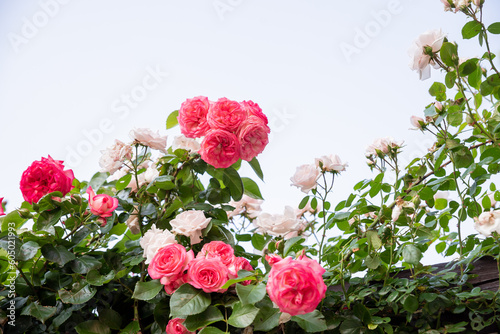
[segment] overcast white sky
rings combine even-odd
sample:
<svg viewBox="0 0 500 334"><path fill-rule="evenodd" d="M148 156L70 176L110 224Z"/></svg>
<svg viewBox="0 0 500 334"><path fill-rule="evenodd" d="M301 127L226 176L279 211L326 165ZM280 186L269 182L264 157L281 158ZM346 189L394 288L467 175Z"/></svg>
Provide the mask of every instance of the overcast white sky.
<svg viewBox="0 0 500 334"><path fill-rule="evenodd" d="M451 40L458 40L462 57L481 56L476 40L460 44L465 15L445 13L439 0L385 0L381 1L281 0L153 0L143 1L121 0L0 0L0 141L2 148L0 195L8 201L8 211L18 207L22 200L18 185L22 173L33 161L49 155L65 162L79 180L87 179L99 169L100 151L113 143L115 138L127 141L129 131L134 127L148 127L170 136L169 145L177 131L165 131L165 118L187 98L204 95L213 100L223 97L257 102L269 118L272 132L271 142L259 158L267 181L260 187L266 200L265 210L280 213L284 205L297 205L304 194L289 185L297 165L313 162L315 157L332 153L349 162L349 168L337 181L333 202L346 198L357 180L372 177L365 163L365 147L378 137L391 136L406 143L404 155L408 159L420 155L432 143L417 131L409 131L411 115L421 115L425 105L433 101L427 91L434 80L442 77L434 70L431 79L422 82L409 68L408 47L418 35L429 29L442 28ZM500 21L500 0L486 0L487 22ZM251 178L255 175L245 168L242 172ZM494 52L500 53L498 39Z"/></svg>

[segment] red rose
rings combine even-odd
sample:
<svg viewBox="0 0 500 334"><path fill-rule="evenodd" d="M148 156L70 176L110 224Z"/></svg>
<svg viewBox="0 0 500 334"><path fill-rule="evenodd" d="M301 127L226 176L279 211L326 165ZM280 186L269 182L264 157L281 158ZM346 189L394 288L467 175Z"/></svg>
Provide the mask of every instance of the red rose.
<svg viewBox="0 0 500 334"><path fill-rule="evenodd" d="M241 106L238 102L230 100L226 98L220 98L218 101L212 104L209 110L207 117L208 124L210 125L211 129L220 129L225 130L231 132L235 132L239 127L241 123L245 120L247 116L247 112L243 110Z"/></svg>
<svg viewBox="0 0 500 334"><path fill-rule="evenodd" d="M270 129L262 120L262 119L256 116L250 116L246 121L242 123L240 128L237 133L240 144L240 155L243 160L250 161L256 156L261 153L269 142L268 137L269 132L270 134Z"/></svg>
<svg viewBox="0 0 500 334"><path fill-rule="evenodd" d="M241 103L242 109L246 111L248 117L252 116L256 116L260 118L266 125L268 124L268 120L266 115L262 112L262 110L257 103L255 103L252 101L244 101L242 102Z"/></svg>
<svg viewBox="0 0 500 334"><path fill-rule="evenodd" d="M185 320L186 319L174 318L169 321L166 328L166 333L169 334L195 334L195 332L188 331L183 324Z"/></svg>
<svg viewBox="0 0 500 334"><path fill-rule="evenodd" d="M210 128L207 122L207 115L210 105L210 103L207 97L199 96L187 100L183 102L179 111L178 120L182 134L187 137L192 138L203 137Z"/></svg>
<svg viewBox="0 0 500 334"><path fill-rule="evenodd" d="M202 159L209 164L217 168L225 168L230 166L240 159L240 144L238 139L235 134L221 129L213 129L206 135L201 144L200 154Z"/></svg>
<svg viewBox="0 0 500 334"><path fill-rule="evenodd" d="M35 161L23 172L20 184L20 188L24 199L30 203L38 202L45 194L58 191L65 195L73 188L72 184L74 177L73 170L64 170L63 161L53 160L49 154L48 158L44 158L40 161Z"/></svg>

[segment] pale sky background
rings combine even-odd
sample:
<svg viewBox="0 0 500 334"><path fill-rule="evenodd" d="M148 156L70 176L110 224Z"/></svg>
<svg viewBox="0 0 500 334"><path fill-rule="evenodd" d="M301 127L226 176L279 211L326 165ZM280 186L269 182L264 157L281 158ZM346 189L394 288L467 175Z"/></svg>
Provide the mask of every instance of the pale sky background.
<svg viewBox="0 0 500 334"><path fill-rule="evenodd" d="M410 115L422 116L425 105L433 101L427 91L433 81L443 77L435 69L428 81L419 81L418 74L409 70L407 50L417 36L429 29L442 28L450 40L459 42L459 52L462 57L482 56L476 41L461 42L461 28L465 22L465 15L444 12L440 0L331 1L323 0L162 0L135 1L129 0L22 0L0 0L0 141L2 145L0 196L5 198L9 212L22 203L19 185L21 174L32 162L48 155L65 162L79 180L88 179L100 169L98 162L102 150L118 139L128 141L128 132L135 127L147 127L169 135L169 146L179 129L165 131L165 121L170 112L179 108L185 99L200 95L216 100L221 97L257 102L269 118L272 132L271 142L259 157L265 176L261 189L266 201L263 209L272 213L282 212L284 205L297 206L304 194L290 185L290 179L298 165L313 163L315 157L333 153L349 163L349 168L336 182L332 203L346 198L357 181L372 177L364 158L365 149L375 138L389 136L406 141L403 156L407 160L422 155L432 142L419 132L410 130ZM486 23L500 21L500 0L486 0ZM250 169L244 167L241 174L257 179ZM498 37L493 52L500 53Z"/></svg>

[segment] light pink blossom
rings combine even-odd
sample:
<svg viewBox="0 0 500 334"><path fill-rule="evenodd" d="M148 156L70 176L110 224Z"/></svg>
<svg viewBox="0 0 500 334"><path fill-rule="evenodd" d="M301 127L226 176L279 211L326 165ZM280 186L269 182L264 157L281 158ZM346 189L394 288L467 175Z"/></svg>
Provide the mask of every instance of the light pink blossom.
<svg viewBox="0 0 500 334"><path fill-rule="evenodd" d="M312 189L316 188L317 184L316 182L321 175L321 171L313 164L305 164L296 168L296 171L293 177L290 179L292 183L291 185L295 186L301 189L302 192L307 193Z"/></svg>
<svg viewBox="0 0 500 334"><path fill-rule="evenodd" d="M130 132L130 136L134 141L138 142L143 145L160 151L166 153L167 136L160 136L159 132L154 133L151 129L145 128L137 128L139 129L134 129Z"/></svg>
<svg viewBox="0 0 500 334"><path fill-rule="evenodd" d="M327 156L322 156L319 158L315 158L315 164L319 169L320 167L320 162L323 170L329 172L338 172L345 171L348 165L347 163L343 163L338 155L335 155L331 154Z"/></svg>
<svg viewBox="0 0 500 334"><path fill-rule="evenodd" d="M428 31L419 36L413 43L408 51L411 58L410 64L409 65L411 69L418 72L420 80L424 80L430 78L430 65L438 69L438 65L432 60L430 55L428 54L431 50L433 54L437 53L440 50L446 36L442 31L437 29ZM429 52L425 50L429 48Z"/></svg>
<svg viewBox="0 0 500 334"><path fill-rule="evenodd" d="M188 210L190 211L185 211L177 215L174 219L170 221L173 233L183 235L189 237L192 245L201 242L202 230L206 228L211 220L211 218L206 218L203 211L195 210Z"/></svg>

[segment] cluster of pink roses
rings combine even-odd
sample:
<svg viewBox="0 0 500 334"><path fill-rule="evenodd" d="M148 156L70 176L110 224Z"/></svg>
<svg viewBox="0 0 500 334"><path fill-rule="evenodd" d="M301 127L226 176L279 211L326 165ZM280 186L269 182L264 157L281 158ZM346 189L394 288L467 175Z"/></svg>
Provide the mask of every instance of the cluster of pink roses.
<svg viewBox="0 0 500 334"><path fill-rule="evenodd" d="M266 259L272 267L270 272L266 289L270 298L279 308L281 312L289 313L291 316L309 313L315 310L320 301L325 297L327 287L324 282L322 276L326 270L319 265L317 261L311 259L303 255L294 260L290 257L283 259L276 255L266 256Z"/></svg>
<svg viewBox="0 0 500 334"><path fill-rule="evenodd" d="M203 160L217 168L225 168L230 166L240 159L250 161L263 151L268 142L268 135L270 131L267 118L258 105L251 101L244 101L240 103L226 98L221 98L214 102L203 96L199 96L187 100L183 102L179 111L178 120L182 134L189 138L204 137L199 152Z"/></svg>
<svg viewBox="0 0 500 334"><path fill-rule="evenodd" d="M249 262L244 258L235 256L233 248L229 245L221 241L213 241L204 245L199 253L195 257L192 250L188 251L182 246L176 243L169 244L157 250L148 268L148 272L151 278L159 280L165 287L165 291L169 294L174 293L177 288L186 282L194 287L208 293L215 292L223 292L227 289L220 289L229 279L236 278L240 269L252 271L253 269ZM244 282L245 285L251 282Z"/></svg>

